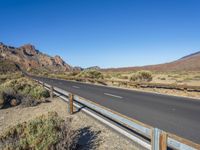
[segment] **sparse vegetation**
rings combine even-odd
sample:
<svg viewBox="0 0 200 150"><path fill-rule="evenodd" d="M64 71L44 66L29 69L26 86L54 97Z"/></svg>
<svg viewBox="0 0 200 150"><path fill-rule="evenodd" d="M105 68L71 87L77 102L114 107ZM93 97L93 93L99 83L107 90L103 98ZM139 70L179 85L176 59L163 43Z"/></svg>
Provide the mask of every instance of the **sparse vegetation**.
<svg viewBox="0 0 200 150"><path fill-rule="evenodd" d="M152 77L153 79L152 74L152 73L148 71L138 71L138 72L134 74L130 77L130 81L144 82L148 82L152 81Z"/></svg>
<svg viewBox="0 0 200 150"><path fill-rule="evenodd" d="M104 78L102 73L100 71L94 70L86 70L82 71L76 76L82 78L97 79L103 79Z"/></svg>
<svg viewBox="0 0 200 150"><path fill-rule="evenodd" d="M22 105L26 107L30 106L34 106L41 102L42 99L49 97L49 92L41 86L34 82L24 77L20 77L22 78L7 80L6 78L6 81L2 84L0 86L0 108L5 107L11 106L15 106L21 103L22 103Z"/></svg>
<svg viewBox="0 0 200 150"><path fill-rule="evenodd" d="M31 121L20 124L11 128L0 137L0 149L7 149L11 150L20 149L31 149L44 150L53 149L58 150L62 149L71 150L76 148L77 144L76 136L76 132L72 130L71 126L71 121L70 119L64 120L59 117L57 113L53 112L49 112L47 116L43 115Z"/></svg>
<svg viewBox="0 0 200 150"><path fill-rule="evenodd" d="M10 61L6 60L1 60L0 58L0 72L4 74L7 73L12 73L18 71L19 71L19 67L14 63Z"/></svg>

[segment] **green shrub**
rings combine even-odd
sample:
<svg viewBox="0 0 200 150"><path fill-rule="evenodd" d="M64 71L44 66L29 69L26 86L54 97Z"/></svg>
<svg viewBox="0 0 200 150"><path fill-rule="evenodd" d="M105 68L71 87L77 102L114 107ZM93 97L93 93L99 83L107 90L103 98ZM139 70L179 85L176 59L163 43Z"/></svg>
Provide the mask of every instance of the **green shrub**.
<svg viewBox="0 0 200 150"><path fill-rule="evenodd" d="M167 79L163 77L161 78L159 79L161 80L165 80Z"/></svg>
<svg viewBox="0 0 200 150"><path fill-rule="evenodd" d="M120 76L119 79L128 79L128 76Z"/></svg>
<svg viewBox="0 0 200 150"><path fill-rule="evenodd" d="M18 79L15 79L8 81L1 85L0 86L0 91L5 91L7 89L11 89L17 93L23 95L27 96L31 96L33 98L38 99L45 98L49 97L50 94L49 94L48 90L47 90L40 85L37 84L37 83L30 80L26 78L22 78Z"/></svg>
<svg viewBox="0 0 200 150"><path fill-rule="evenodd" d="M104 77L108 79L111 79L113 77L109 74L106 74Z"/></svg>
<svg viewBox="0 0 200 150"><path fill-rule="evenodd" d="M35 86L37 87L31 88L32 89L28 92L30 93L26 93L29 95L34 98L38 99L45 98L49 97L49 92L47 90L40 86Z"/></svg>
<svg viewBox="0 0 200 150"><path fill-rule="evenodd" d="M34 149L39 150L58 149L74 149L77 145L77 140L75 139L76 133L71 128L71 121L68 119L65 121L60 118L55 112L51 112L46 116L43 115L31 121L20 124L11 128L0 137L0 149L9 149L13 150L18 149Z"/></svg>
<svg viewBox="0 0 200 150"><path fill-rule="evenodd" d="M148 82L152 81L152 77L153 79L152 74L150 71L139 71L137 72L130 77L130 81L135 81L144 82Z"/></svg>
<svg viewBox="0 0 200 150"><path fill-rule="evenodd" d="M103 75L100 71L94 70L85 70L81 72L76 76L79 77L83 78L98 79L103 79Z"/></svg>

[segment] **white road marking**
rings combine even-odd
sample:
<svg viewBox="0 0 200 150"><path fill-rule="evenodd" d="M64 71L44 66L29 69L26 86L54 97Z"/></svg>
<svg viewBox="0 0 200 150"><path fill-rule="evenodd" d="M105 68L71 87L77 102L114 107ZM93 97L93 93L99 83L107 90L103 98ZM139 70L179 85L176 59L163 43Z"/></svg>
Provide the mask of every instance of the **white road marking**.
<svg viewBox="0 0 200 150"><path fill-rule="evenodd" d="M75 86L71 86L78 89L81 87Z"/></svg>
<svg viewBox="0 0 200 150"><path fill-rule="evenodd" d="M104 93L104 95L115 97L120 99L124 98L120 96L107 93Z"/></svg>

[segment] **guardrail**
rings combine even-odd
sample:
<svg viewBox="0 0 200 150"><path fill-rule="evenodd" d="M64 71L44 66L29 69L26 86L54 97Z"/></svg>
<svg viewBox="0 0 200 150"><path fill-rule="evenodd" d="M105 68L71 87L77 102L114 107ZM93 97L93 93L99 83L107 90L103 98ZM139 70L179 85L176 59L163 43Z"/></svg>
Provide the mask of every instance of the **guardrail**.
<svg viewBox="0 0 200 150"><path fill-rule="evenodd" d="M122 134L135 142L139 144L146 149L153 150L165 150L169 148L177 150L200 150L200 145L192 142L183 138L177 136L166 132L148 125L118 113L114 111L88 100L77 95L75 95L62 89L58 88L42 82L38 80L34 79L36 81L41 84L47 89L50 91L50 94L52 98L54 94L58 96L64 100L69 103L68 108L69 114L73 114L74 111L73 108L76 107L80 109L90 115L107 125L114 129L118 132Z"/></svg>

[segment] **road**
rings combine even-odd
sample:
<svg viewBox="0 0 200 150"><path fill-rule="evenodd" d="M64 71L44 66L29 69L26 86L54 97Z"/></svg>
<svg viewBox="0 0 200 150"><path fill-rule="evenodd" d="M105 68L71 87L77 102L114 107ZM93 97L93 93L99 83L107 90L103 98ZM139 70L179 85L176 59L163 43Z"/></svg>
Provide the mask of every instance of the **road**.
<svg viewBox="0 0 200 150"><path fill-rule="evenodd" d="M34 78L67 91L71 92L87 99L95 102L101 105L118 112L122 114L140 121L144 123L163 130L177 135L183 137L192 141L200 144L200 100L191 99L189 98L170 96L151 93L129 90L108 87L76 82L53 79L38 77L32 77Z"/></svg>

